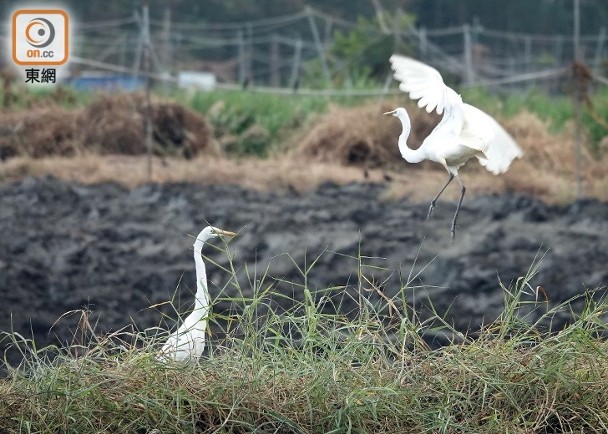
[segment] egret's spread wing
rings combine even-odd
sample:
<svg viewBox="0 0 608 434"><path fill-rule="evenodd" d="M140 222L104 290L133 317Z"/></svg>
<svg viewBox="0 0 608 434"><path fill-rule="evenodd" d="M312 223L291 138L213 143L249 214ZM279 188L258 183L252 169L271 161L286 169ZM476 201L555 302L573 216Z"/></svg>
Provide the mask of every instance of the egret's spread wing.
<svg viewBox="0 0 608 434"><path fill-rule="evenodd" d="M468 104L463 104L459 95L445 84L439 72L432 67L411 58L395 54L390 57L391 66L394 71L394 78L400 82L400 89L409 94L410 98L418 101L418 106L430 113L435 109L439 115L446 112L441 124L441 134L458 140L461 145L480 151L478 158L481 164L489 171L496 174L506 171L513 159L523 156L523 152L512 138L493 118L482 111ZM440 134L437 127L431 134L427 140L432 136Z"/></svg>
<svg viewBox="0 0 608 434"><path fill-rule="evenodd" d="M445 109L461 103L461 98L452 89L445 85L439 72L432 67L411 58L400 55L394 54L390 57L391 66L394 71L394 78L400 82L399 88L408 94L412 100L418 100L418 107L423 108L424 106L429 114L434 110L439 114L443 114Z"/></svg>
<svg viewBox="0 0 608 434"><path fill-rule="evenodd" d="M484 112L468 104L463 104L464 121L461 136L464 145L480 150L480 144L485 143L484 156L478 156L480 164L484 166L489 171L495 174L503 173L508 169L512 161L523 156L523 152L514 140L504 128L493 118Z"/></svg>

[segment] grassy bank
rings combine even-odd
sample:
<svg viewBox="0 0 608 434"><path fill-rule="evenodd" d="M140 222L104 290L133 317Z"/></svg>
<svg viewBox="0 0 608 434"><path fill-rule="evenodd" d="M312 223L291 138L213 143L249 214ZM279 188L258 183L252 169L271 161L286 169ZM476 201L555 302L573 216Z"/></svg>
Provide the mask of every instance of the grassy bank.
<svg viewBox="0 0 608 434"><path fill-rule="evenodd" d="M237 155L267 156L274 150L280 150L293 134L310 125L326 112L330 105L352 107L380 100L379 97L338 97L287 95L275 95L257 92L253 89L241 91L200 91L190 92L174 89L169 91L159 90L156 95L160 98L169 98L204 115L213 126L216 138L225 142L228 151ZM559 132L574 119L572 98L567 95L549 95L542 91L533 89L509 93L492 93L483 88L468 88L461 92L465 101L501 118L511 118L523 112L530 112L546 122L551 133ZM95 94L63 87L52 90L22 91L14 94L12 108L17 110L54 104L66 109L85 107L95 99ZM588 138L585 142L590 149L597 151L602 138L608 136L608 88L604 87L595 91L583 105L582 122ZM396 106L410 104L407 94L381 99Z"/></svg>
<svg viewBox="0 0 608 434"><path fill-rule="evenodd" d="M475 336L464 336L445 323L439 314L423 319L409 306L416 289L408 279L390 299L365 276L373 271L362 265L357 271L358 284L311 292L305 278L313 264L302 268L302 281L287 283L294 288L295 299L278 292L265 276L252 283L253 297L233 297L234 313L212 319L223 325L227 338L215 341L198 365L162 364L154 358L165 331L155 330L91 338L90 342L61 349L33 349L31 343L20 342L28 361L0 382L0 432L77 433L110 432L299 432L303 433L364 432L605 432L608 426L608 345L603 339L608 302L587 295L548 309L542 288L531 286L538 264L509 288L503 286L504 312ZM555 315L567 313L571 308L578 312L567 329L550 331L545 327ZM436 350L427 346L432 336L448 336L452 343ZM359 304L357 312L342 312L340 299L355 298ZM247 292L237 285L234 270L225 270L232 275L227 285L241 295ZM530 311L545 311L540 320L530 321Z"/></svg>

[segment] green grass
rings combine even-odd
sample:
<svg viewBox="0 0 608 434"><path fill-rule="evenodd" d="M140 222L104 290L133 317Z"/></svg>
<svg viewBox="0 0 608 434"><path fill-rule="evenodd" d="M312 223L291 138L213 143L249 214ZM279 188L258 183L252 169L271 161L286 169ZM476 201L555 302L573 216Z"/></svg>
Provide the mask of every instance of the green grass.
<svg viewBox="0 0 608 434"><path fill-rule="evenodd" d="M309 97L293 95L273 95L247 90L243 91L225 91L197 92L190 96L178 91L173 94L176 99L206 116L212 124L217 138L232 136L232 141L228 142L226 149L229 153L239 156L243 155L266 156L291 134L306 124L311 115L316 115L326 111L329 99L322 97Z"/></svg>
<svg viewBox="0 0 608 434"><path fill-rule="evenodd" d="M359 276L355 284L315 291L306 284L316 261L300 266L301 278L296 282L273 281L265 274L247 270L251 287L240 288L232 262L226 270L228 281L216 301L233 303L226 312L216 312L213 321L222 327L226 338L213 340L210 351L195 365L160 363L154 358L165 332L158 328L130 334L126 340L118 335L95 337L86 346L35 350L32 344L9 335L28 356L25 363L0 382L0 432L17 433L169 432L174 433L217 432L284 432L307 433L388 432L473 432L477 433L530 432L605 432L608 428L608 343L603 339L608 303L587 294L549 309L538 291L530 287L539 262L509 288L502 286L505 307L502 315L475 336L462 335L436 314L423 318L408 305L417 289L410 275L390 299L370 281L379 260L358 256L354 272ZM566 313L579 306L570 325L562 330L545 330L553 317ZM452 343L439 349L429 348L424 337L431 333L451 336ZM357 300L356 312L343 312L344 300ZM529 311L546 310L541 320L530 322ZM227 290L238 295L227 300Z"/></svg>
<svg viewBox="0 0 608 434"><path fill-rule="evenodd" d="M325 111L328 102L327 98L319 97L306 97L294 95L274 95L244 90L246 91L226 91L196 92L189 103L192 108L202 113L206 113L219 102L235 117L242 117L253 123L259 123L273 135L279 134L282 129L301 125L300 120L308 114Z"/></svg>
<svg viewBox="0 0 608 434"><path fill-rule="evenodd" d="M95 93L77 90L64 86L57 86L49 85L25 89L21 87L16 88L12 87L9 96L5 95L4 90L0 88L0 101L4 102L5 98L9 98L9 105L12 110L18 109L18 110L41 107L50 104L56 104L64 108L80 108L90 103Z"/></svg>
<svg viewBox="0 0 608 434"><path fill-rule="evenodd" d="M489 94L487 90L482 88L466 89L463 93L463 98L469 103L478 107L483 107L489 112L495 114L500 114L507 117L512 117L524 110L526 110L539 116L539 118L548 122L553 131L558 131L562 129L567 121L573 119L573 104L571 98L561 95L551 96L542 91L535 89L524 92L515 92L499 97Z"/></svg>

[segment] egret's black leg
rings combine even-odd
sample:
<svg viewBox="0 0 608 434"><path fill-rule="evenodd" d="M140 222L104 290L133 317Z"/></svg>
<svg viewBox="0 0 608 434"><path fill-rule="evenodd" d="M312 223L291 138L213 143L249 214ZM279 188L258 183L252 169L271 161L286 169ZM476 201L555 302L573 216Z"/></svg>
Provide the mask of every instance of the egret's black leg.
<svg viewBox="0 0 608 434"><path fill-rule="evenodd" d="M443 192L453 179L454 175L450 172L449 174L449 178L445 185L443 186L439 192L431 202L430 205L427 216L427 221L431 218L434 207L435 209L437 199L438 199Z"/></svg>
<svg viewBox="0 0 608 434"><path fill-rule="evenodd" d="M462 183L458 177L456 177L456 178L459 183L461 187L461 194L451 226L451 236L452 242L454 242L455 236L456 226L456 222L460 209L466 190L465 186Z"/></svg>

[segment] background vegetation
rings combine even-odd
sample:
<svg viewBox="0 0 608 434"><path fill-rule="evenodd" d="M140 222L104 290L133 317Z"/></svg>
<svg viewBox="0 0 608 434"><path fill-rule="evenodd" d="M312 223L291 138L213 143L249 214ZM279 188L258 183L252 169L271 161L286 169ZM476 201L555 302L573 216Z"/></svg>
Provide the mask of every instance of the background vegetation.
<svg viewBox="0 0 608 434"><path fill-rule="evenodd" d="M537 34L556 34L573 33L573 12L571 0L548 0L504 2L500 0L465 0L456 2L449 0L381 0L381 4L388 11L394 11L401 7L404 12L414 16L418 25L430 28L437 28L470 23L473 18L489 28L517 32L530 32L533 28ZM330 15L356 22L359 16L372 17L376 13L371 0L263 0L254 2L249 0L208 0L203 3L196 0L149 0L152 18L161 19L165 6L171 7L174 20L183 22L208 23L243 21L276 16L299 12L309 5ZM62 3L68 6L80 20L105 19L114 19L118 17L130 16L135 8L140 6L141 2L137 0L115 0L111 2L64 0ZM603 0L587 0L581 2L581 19L585 23L584 34L597 34L602 26L608 21L608 9ZM7 0L7 4L17 5L19 0ZM498 8L502 13L495 13Z"/></svg>
<svg viewBox="0 0 608 434"><path fill-rule="evenodd" d="M168 95L162 91L157 96L162 99L168 98L203 115L212 126L216 138L229 155L267 157L274 151L281 151L302 128L318 122L332 106L350 107L361 106L379 101L378 97L347 96L337 97L289 95L276 95L254 91L205 91L187 92L175 89ZM492 93L482 88L469 88L462 91L463 98L469 103L482 109L494 116L505 119L512 118L522 112L533 114L546 123L549 133L561 133L567 125L572 125L573 113L573 101L568 95L549 95L545 92L533 89L526 91L503 93ZM61 87L54 89L43 89L32 92L20 92L15 95L12 104L13 109L20 110L37 107L56 106L67 109L76 109L85 107L97 98L98 94ZM605 150L600 147L601 140L608 136L608 88L602 87L597 90L583 107L582 123L587 136L586 146L599 155ZM409 105L406 95L397 97L389 96L384 99L387 105Z"/></svg>

